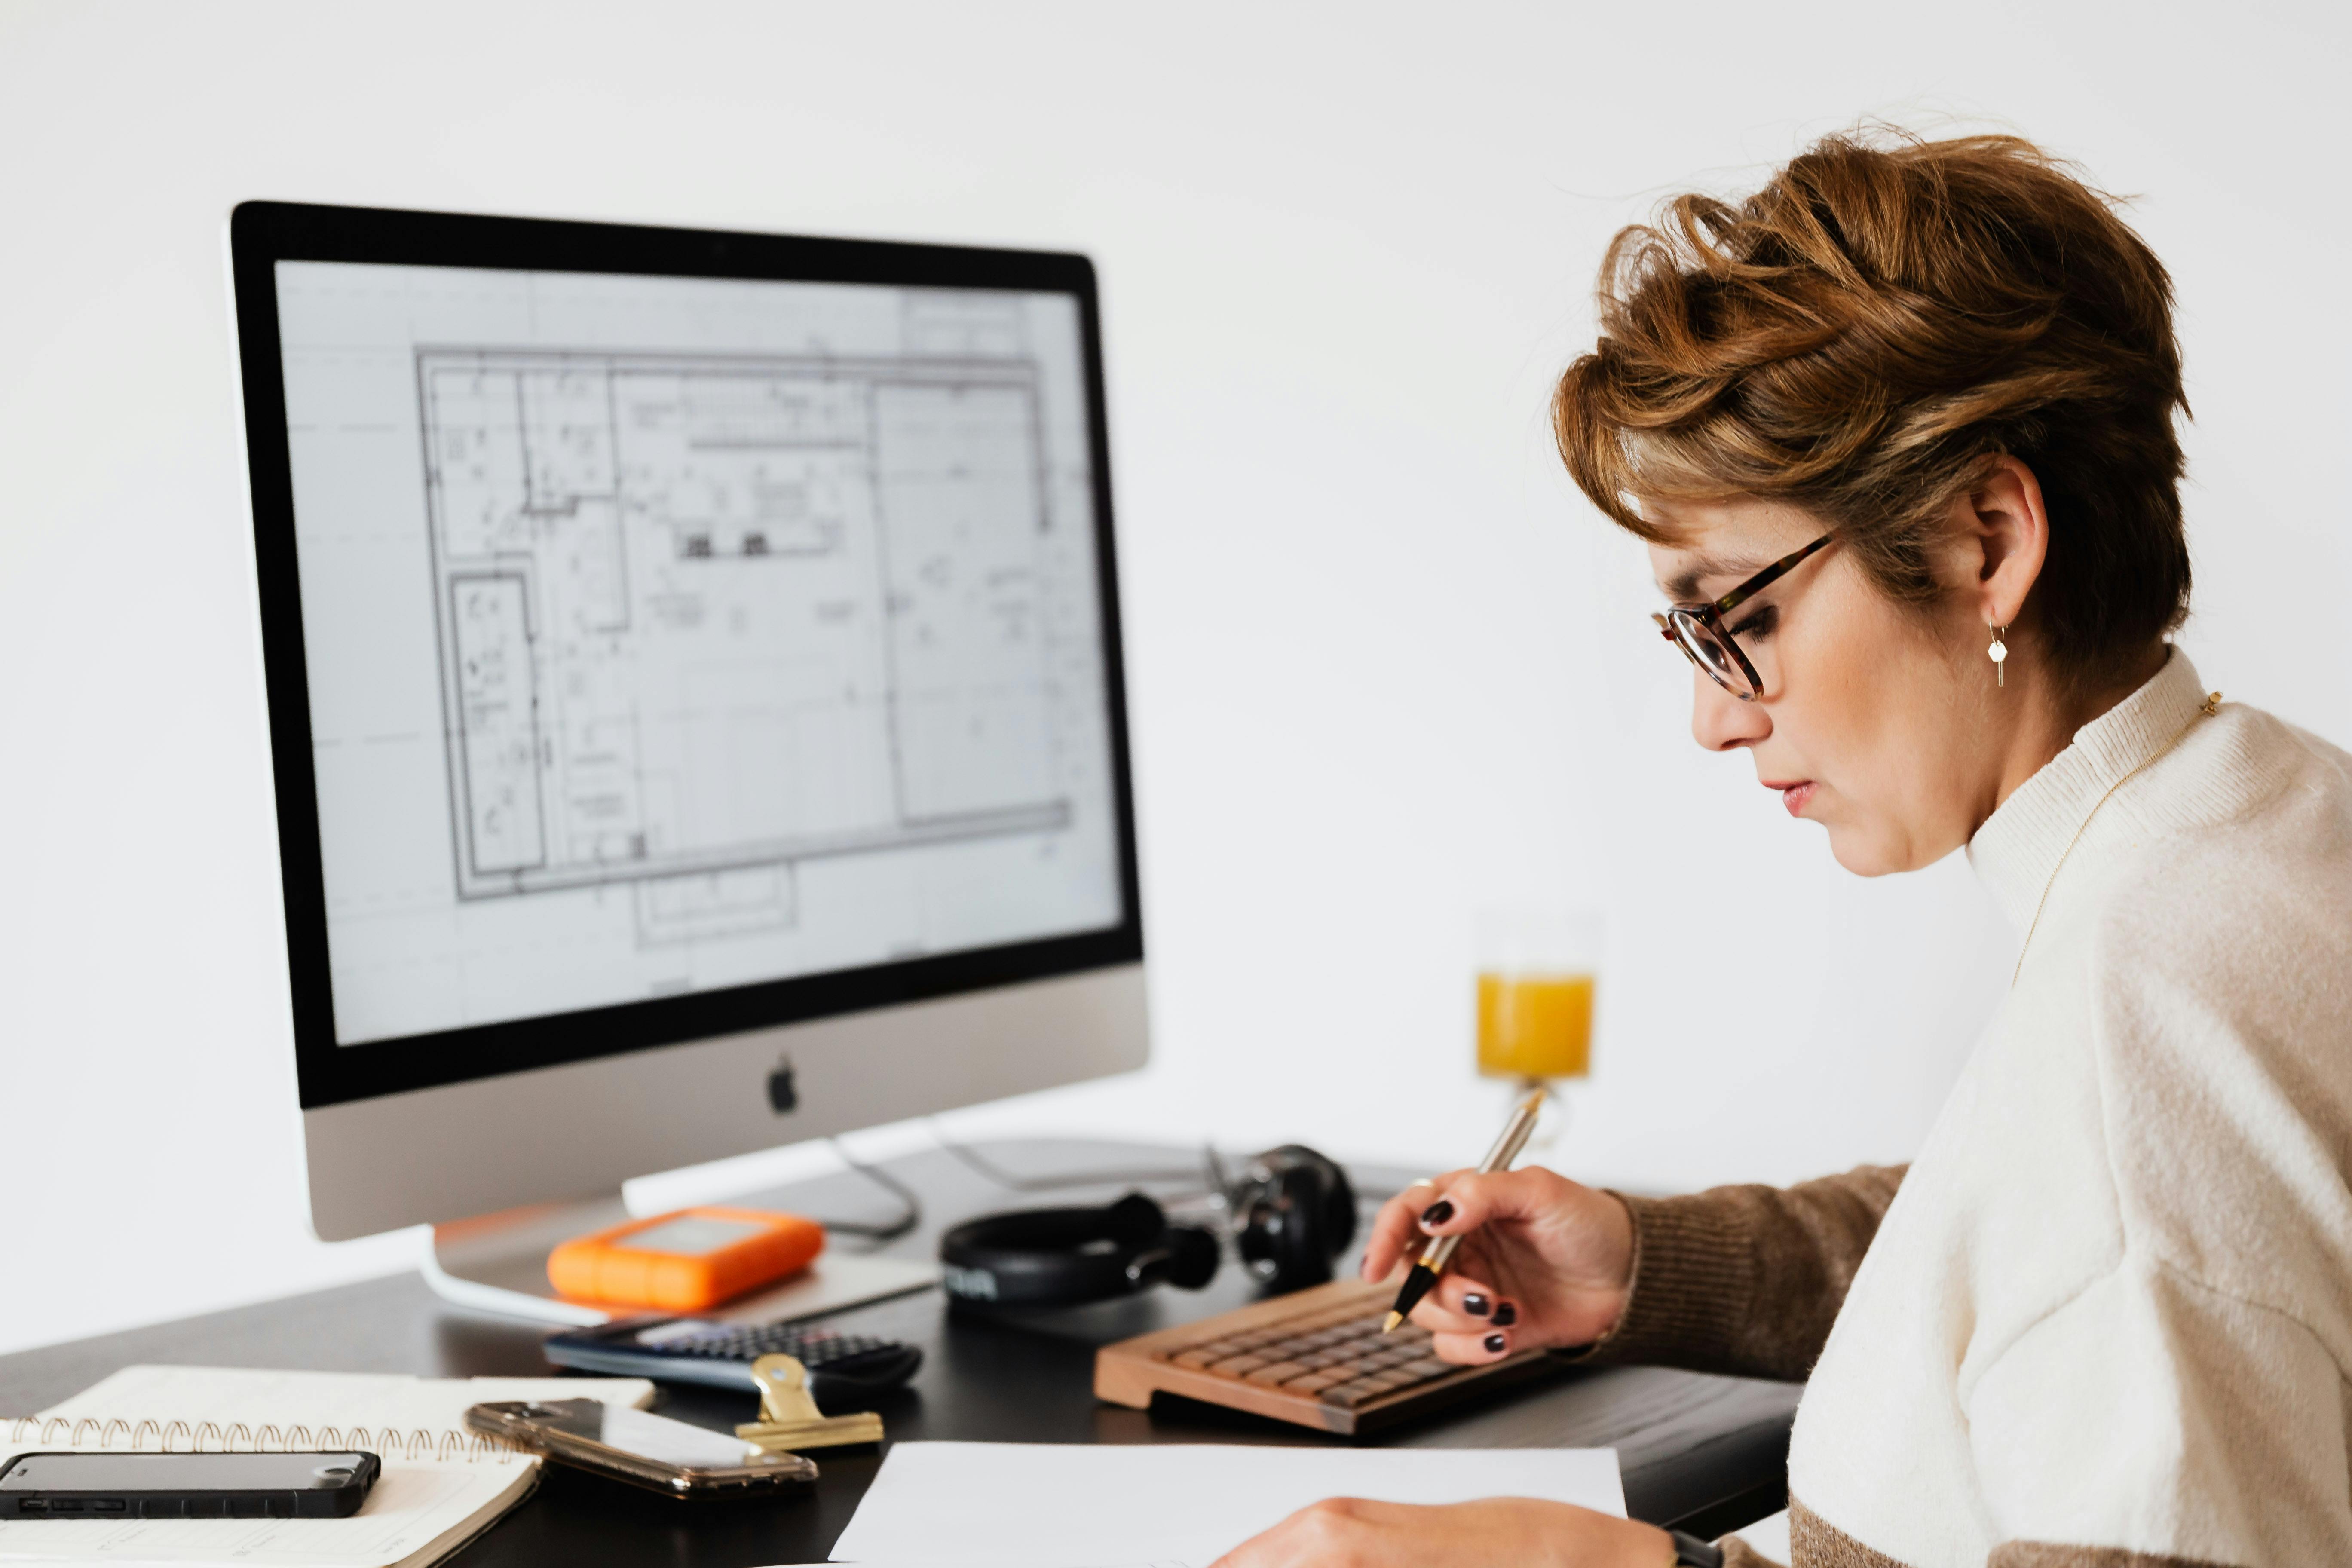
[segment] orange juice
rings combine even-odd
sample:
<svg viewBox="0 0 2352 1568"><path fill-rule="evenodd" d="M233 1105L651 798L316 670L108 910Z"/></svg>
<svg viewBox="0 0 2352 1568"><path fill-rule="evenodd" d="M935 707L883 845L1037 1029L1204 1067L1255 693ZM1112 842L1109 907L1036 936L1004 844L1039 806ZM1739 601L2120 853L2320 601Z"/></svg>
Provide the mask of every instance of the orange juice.
<svg viewBox="0 0 2352 1568"><path fill-rule="evenodd" d="M1485 972L1477 980L1478 1065L1482 1075L1538 1080L1588 1076L1595 980L1591 973L1526 972Z"/></svg>

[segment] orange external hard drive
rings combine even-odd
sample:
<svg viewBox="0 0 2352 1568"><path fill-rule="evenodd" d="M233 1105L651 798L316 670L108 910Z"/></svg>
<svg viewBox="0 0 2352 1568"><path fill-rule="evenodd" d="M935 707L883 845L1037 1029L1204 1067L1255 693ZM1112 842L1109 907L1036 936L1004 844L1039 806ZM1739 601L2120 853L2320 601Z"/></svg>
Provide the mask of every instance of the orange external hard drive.
<svg viewBox="0 0 2352 1568"><path fill-rule="evenodd" d="M548 1276L558 1294L579 1300L690 1312L706 1309L804 1268L823 1251L826 1235L821 1224L797 1215L719 1206L699 1206L635 1221L560 1244L548 1257Z"/></svg>

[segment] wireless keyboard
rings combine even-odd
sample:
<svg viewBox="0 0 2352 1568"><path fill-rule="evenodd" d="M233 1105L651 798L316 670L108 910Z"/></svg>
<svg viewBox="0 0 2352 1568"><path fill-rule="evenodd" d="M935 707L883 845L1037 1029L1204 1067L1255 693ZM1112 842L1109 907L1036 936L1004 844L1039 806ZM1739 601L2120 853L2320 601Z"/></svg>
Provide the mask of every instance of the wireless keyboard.
<svg viewBox="0 0 2352 1568"><path fill-rule="evenodd" d="M1396 1291L1393 1284L1370 1286L1343 1280L1272 1299L1212 1318L1107 1346L1097 1353L1096 1394L1109 1402L1147 1408L1157 1393L1182 1395L1338 1434L1358 1434L1528 1379L1554 1375L1561 1364L1541 1350L1520 1351L1495 1363L1466 1366L1442 1362L1432 1352L1429 1331L1410 1323L1385 1336L1380 1331Z"/></svg>

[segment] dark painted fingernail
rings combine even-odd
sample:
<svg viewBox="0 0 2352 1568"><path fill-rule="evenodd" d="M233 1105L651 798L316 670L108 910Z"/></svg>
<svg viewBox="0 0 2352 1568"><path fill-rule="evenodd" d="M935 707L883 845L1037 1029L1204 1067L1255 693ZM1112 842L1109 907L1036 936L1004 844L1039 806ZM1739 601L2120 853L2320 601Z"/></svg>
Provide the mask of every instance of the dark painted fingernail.
<svg viewBox="0 0 2352 1568"><path fill-rule="evenodd" d="M1486 1337L1483 1342L1484 1348L1491 1353L1501 1354L1507 1348L1507 1337L1501 1333L1494 1333Z"/></svg>
<svg viewBox="0 0 2352 1568"><path fill-rule="evenodd" d="M1451 1219L1455 1212L1450 1200L1442 1199L1423 1210L1420 1219L1424 1226L1441 1225Z"/></svg>
<svg viewBox="0 0 2352 1568"><path fill-rule="evenodd" d="M1516 1322L1517 1311L1515 1305L1508 1301L1503 1301L1493 1307L1492 1321L1497 1328L1507 1328Z"/></svg>
<svg viewBox="0 0 2352 1568"><path fill-rule="evenodd" d="M1476 1293L1467 1293L1463 1299L1463 1309L1465 1313L1478 1317L1486 1317L1492 1309L1491 1304L1484 1295Z"/></svg>

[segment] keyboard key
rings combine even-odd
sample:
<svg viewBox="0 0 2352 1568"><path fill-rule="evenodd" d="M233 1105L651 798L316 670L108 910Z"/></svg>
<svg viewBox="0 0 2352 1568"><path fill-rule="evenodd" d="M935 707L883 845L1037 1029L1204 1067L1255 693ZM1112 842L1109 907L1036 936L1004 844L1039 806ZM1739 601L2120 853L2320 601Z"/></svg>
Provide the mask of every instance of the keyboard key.
<svg viewBox="0 0 2352 1568"><path fill-rule="evenodd" d="M1343 1372L1325 1371L1310 1373L1296 1377L1281 1384L1286 1391L1304 1395L1317 1394L1347 1380L1349 1375Z"/></svg>
<svg viewBox="0 0 2352 1568"><path fill-rule="evenodd" d="M1325 1389L1318 1395L1321 1402L1346 1409L1352 1409L1375 1395L1375 1392L1368 1383L1359 1380L1337 1384Z"/></svg>

